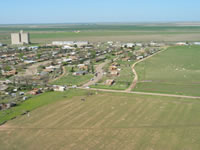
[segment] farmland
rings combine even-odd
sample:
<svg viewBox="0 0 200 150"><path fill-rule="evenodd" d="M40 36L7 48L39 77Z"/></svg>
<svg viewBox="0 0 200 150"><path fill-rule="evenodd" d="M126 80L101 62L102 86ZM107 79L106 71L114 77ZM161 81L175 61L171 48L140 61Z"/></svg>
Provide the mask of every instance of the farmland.
<svg viewBox="0 0 200 150"><path fill-rule="evenodd" d="M186 41L184 40L192 41L199 40L200 36L200 26L178 26L174 24L159 24L155 25L151 24L52 24L46 25L8 25L0 26L0 41L6 43L10 43L10 32L17 32L22 29L27 32L30 32L31 40L34 43L43 43L50 42L56 40L87 40L93 42L106 41L110 40L117 41L150 41L154 40L155 41ZM75 33L74 31L80 31L79 33Z"/></svg>
<svg viewBox="0 0 200 150"><path fill-rule="evenodd" d="M167 93L183 95L187 95L200 96L199 92L200 90L200 78L199 74L200 68L199 69L200 63L199 65L200 55L200 47L198 46L180 46L178 47L172 47L161 53L136 65L136 70L138 74L139 78L139 81L135 89L137 91L153 92L162 93Z"/></svg>
<svg viewBox="0 0 200 150"><path fill-rule="evenodd" d="M17 118L0 127L0 141L1 149L69 149L73 150L80 149L97 149L112 150L145 149L159 149L166 150L187 149L198 150L200 147L199 141L200 123L199 115L200 104L199 100L163 97L145 96L121 93L116 93L92 92L93 94L88 95L83 91L77 90L76 93L81 93L73 98L65 92L60 95L67 95L59 100L54 99L54 102L30 112L30 115L24 115ZM45 95L41 98L46 99L48 95ZM85 98L85 101L80 100Z"/></svg>

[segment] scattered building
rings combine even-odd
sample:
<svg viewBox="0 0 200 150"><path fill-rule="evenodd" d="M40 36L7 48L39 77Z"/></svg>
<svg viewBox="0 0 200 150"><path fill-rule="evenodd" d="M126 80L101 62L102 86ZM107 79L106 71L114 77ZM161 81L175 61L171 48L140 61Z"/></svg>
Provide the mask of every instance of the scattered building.
<svg viewBox="0 0 200 150"><path fill-rule="evenodd" d="M58 91L62 92L66 90L66 87L58 85L53 85L53 89L54 91Z"/></svg>
<svg viewBox="0 0 200 150"><path fill-rule="evenodd" d="M196 45L200 45L200 42L195 42L192 44Z"/></svg>
<svg viewBox="0 0 200 150"><path fill-rule="evenodd" d="M137 56L137 58L135 59L139 60L144 58L144 56Z"/></svg>
<svg viewBox="0 0 200 150"><path fill-rule="evenodd" d="M189 45L185 42L179 42L175 44L179 46L184 46Z"/></svg>
<svg viewBox="0 0 200 150"><path fill-rule="evenodd" d="M39 89L36 88L34 89L28 93L32 95L37 95L43 92Z"/></svg>
<svg viewBox="0 0 200 150"><path fill-rule="evenodd" d="M82 70L80 71L74 72L73 75L85 75L89 72L83 70L82 72Z"/></svg>
<svg viewBox="0 0 200 150"><path fill-rule="evenodd" d="M110 86L114 84L115 83L114 79L108 79L107 81L106 79L105 85L109 85Z"/></svg>

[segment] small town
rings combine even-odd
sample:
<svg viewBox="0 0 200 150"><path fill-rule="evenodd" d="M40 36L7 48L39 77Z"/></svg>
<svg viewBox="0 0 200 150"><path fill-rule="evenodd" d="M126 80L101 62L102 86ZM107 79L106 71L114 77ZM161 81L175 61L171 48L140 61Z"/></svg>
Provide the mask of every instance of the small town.
<svg viewBox="0 0 200 150"><path fill-rule="evenodd" d="M12 0L1 1L0 18L0 150L200 150L200 144L200 116L200 14L200 1L190 0L174 1L170 0L166 1L150 0L139 1L133 0L98 1L86 0L69 1L63 0Z"/></svg>
<svg viewBox="0 0 200 150"><path fill-rule="evenodd" d="M106 42L91 43L88 41L53 41L52 43L48 43L44 45L32 45L30 40L29 33L24 33L22 30L18 33L11 33L12 45L7 46L1 42L0 53L1 54L0 61L1 62L0 69L0 89L1 95L0 106L0 110L8 109L17 105L21 102L27 100L33 96L42 93L50 91L63 91L69 88L75 88L80 87L91 88L88 86L83 86L88 82L94 80L94 78L99 78L93 82L89 83L89 85L95 87L108 86L112 87L120 76L129 78L129 82L124 82L122 87L130 86L132 74L126 72L129 68L131 71L131 64L135 61L142 59L160 51L169 45L177 45L181 46L186 45L200 45L200 42L186 43L188 42L168 43L157 43L153 42L147 43L130 43L114 42L110 41ZM99 68L97 67L103 63L103 65ZM107 79L104 82L101 78ZM102 75L99 73L102 69ZM68 77L73 80L67 79ZM81 80L78 83L77 80Z"/></svg>

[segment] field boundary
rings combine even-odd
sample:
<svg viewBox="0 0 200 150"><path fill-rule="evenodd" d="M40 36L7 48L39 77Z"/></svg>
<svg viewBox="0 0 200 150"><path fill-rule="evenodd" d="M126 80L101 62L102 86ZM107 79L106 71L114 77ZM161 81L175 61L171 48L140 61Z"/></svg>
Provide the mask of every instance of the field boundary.
<svg viewBox="0 0 200 150"><path fill-rule="evenodd" d="M200 96L189 96L183 95L167 94L158 93L142 92L138 92L122 90L117 90L101 89L93 88L89 88L77 87L80 89L90 90L97 91L108 92L119 93L117 92L124 93L135 94L140 95L144 95L157 96L172 97L182 98L193 99L200 99Z"/></svg>
<svg viewBox="0 0 200 150"><path fill-rule="evenodd" d="M158 52L145 58L140 60L136 62L132 65L132 70L134 75L134 79L132 83L129 87L129 88L125 90L125 91L129 92L134 89L138 81L138 76L136 70L135 71L135 66L139 63L144 61L160 53L166 50L167 50L168 47L165 47L165 49Z"/></svg>

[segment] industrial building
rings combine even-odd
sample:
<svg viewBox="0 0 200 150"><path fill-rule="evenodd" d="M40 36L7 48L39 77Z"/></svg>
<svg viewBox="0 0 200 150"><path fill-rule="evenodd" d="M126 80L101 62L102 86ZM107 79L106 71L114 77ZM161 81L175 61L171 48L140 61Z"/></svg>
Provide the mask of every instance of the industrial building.
<svg viewBox="0 0 200 150"><path fill-rule="evenodd" d="M19 33L11 33L11 41L12 45L29 44L30 42L30 40L29 33L24 33L22 29Z"/></svg>

